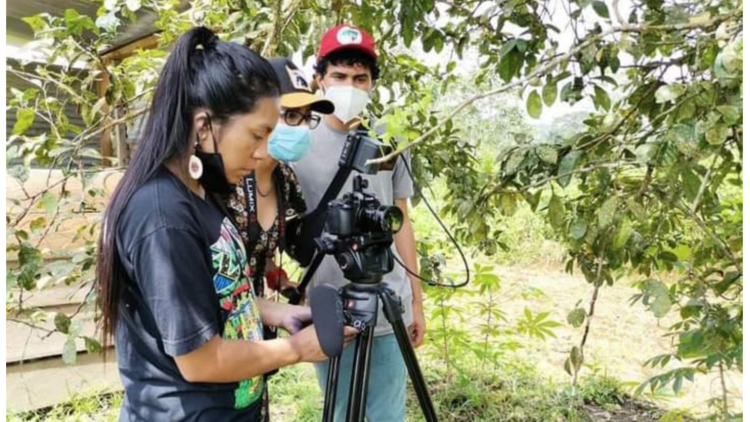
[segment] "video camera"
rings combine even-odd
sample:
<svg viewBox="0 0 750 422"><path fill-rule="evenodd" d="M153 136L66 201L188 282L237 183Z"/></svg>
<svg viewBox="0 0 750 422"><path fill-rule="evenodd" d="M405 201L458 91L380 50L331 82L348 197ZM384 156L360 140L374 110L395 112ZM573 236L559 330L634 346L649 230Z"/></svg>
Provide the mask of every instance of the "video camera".
<svg viewBox="0 0 750 422"><path fill-rule="evenodd" d="M393 151L393 147L371 138L366 130L358 130L348 135L339 158L339 169L316 208L301 218L289 221L286 232L287 253L302 266L314 271L311 264L318 248L315 239L321 235L327 223L329 233L341 236L346 236L360 232L372 233L374 228L382 227L384 231L397 222L399 227L403 217L398 209L394 207L381 206L375 197L363 192L365 186L354 185L355 191L346 195L344 200L334 202L353 170L365 174L375 174L380 171L394 169L396 159L378 164L366 164L369 160L383 157ZM301 285L302 290L306 285Z"/></svg>
<svg viewBox="0 0 750 422"><path fill-rule="evenodd" d="M328 235L319 237L314 240L319 253L334 255L346 278L356 282L376 282L382 275L393 271L394 263L388 250L393 240L393 234L399 230L403 222L403 214L398 207L381 205L376 197L364 192L368 181L357 175L353 181L353 191L345 195L343 199L329 203L326 225Z"/></svg>

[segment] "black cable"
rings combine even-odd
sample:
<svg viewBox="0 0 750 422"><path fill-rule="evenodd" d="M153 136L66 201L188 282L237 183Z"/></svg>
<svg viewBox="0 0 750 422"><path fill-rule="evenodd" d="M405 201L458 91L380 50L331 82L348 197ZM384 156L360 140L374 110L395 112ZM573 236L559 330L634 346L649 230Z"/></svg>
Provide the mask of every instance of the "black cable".
<svg viewBox="0 0 750 422"><path fill-rule="evenodd" d="M416 277L432 286L443 287L458 288L466 286L470 280L470 271L467 259L458 243L439 217L433 209L429 202L420 189L417 189L417 192L433 216L454 245L455 246L463 261L466 273L466 278L464 282L460 284L445 284L423 278L409 269L393 253L394 260L410 274ZM403 154L400 154L400 158L402 159L407 172L414 185L417 184L415 179Z"/></svg>

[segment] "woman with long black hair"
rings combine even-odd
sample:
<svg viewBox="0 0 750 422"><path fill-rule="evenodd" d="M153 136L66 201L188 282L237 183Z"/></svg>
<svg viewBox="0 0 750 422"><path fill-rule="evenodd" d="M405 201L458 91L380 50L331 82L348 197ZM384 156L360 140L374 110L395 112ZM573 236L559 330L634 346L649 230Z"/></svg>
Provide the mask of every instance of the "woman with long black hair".
<svg viewBox="0 0 750 422"><path fill-rule="evenodd" d="M241 45L220 41L210 30L201 27L190 30L179 39L159 78L145 129L136 154L107 207L99 243L97 287L105 344L114 336L120 374L126 391L119 420L260 421L265 372L302 361L325 360L312 326L308 308L280 304L255 297L251 281L252 276L242 239L218 197L229 193L236 182L253 171L259 156L264 158L267 141L279 118L278 81L268 62ZM289 337L263 341L263 326L280 327L292 333Z"/></svg>

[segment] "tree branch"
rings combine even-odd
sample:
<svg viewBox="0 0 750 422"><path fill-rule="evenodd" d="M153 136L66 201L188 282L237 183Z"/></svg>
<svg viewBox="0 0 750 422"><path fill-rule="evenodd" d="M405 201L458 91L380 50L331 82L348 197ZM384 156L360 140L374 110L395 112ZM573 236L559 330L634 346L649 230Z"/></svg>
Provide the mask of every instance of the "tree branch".
<svg viewBox="0 0 750 422"><path fill-rule="evenodd" d="M57 330L50 330L46 328L41 327L29 322L13 318L8 318L7 321L27 326L33 329L44 331L49 335L55 332L57 332Z"/></svg>
<svg viewBox="0 0 750 422"><path fill-rule="evenodd" d="M75 142L78 142L82 144L86 141L94 137L99 135L105 131L128 121L142 115L147 113L150 108L148 107L144 107L133 112L128 113L123 117L118 119L112 120L107 124L90 133L75 139Z"/></svg>
<svg viewBox="0 0 750 422"><path fill-rule="evenodd" d="M690 213L695 213L701 201L701 199L710 179L712 173L715 167L718 160L720 154L717 152L714 157L712 163L705 174L695 198L693 203L690 208Z"/></svg>
<svg viewBox="0 0 750 422"><path fill-rule="evenodd" d="M271 34L268 37L262 51L262 56L266 57L270 57L275 55L283 23L282 6L283 0L276 0L276 1L273 7L273 25Z"/></svg>
<svg viewBox="0 0 750 422"><path fill-rule="evenodd" d="M401 154L406 150L422 143L434 134L455 116L471 104L479 100L506 92L512 89L526 84L533 79L545 75L556 67L598 41L614 34L632 32L640 33L664 31L681 31L709 27L742 13L741 11L730 14L720 15L706 22L698 22L664 25L638 26L627 25L620 27L614 27L604 32L589 37L567 53L555 59L548 62L525 77L504 85L494 90L488 92L477 94L465 100L445 117L429 130L403 147L396 150L380 158L367 160L367 165L377 164L389 161Z"/></svg>
<svg viewBox="0 0 750 422"><path fill-rule="evenodd" d="M622 162L618 163L604 163L581 168L565 173L553 176L519 187L517 191L523 191L541 186L553 181L576 174L586 173L600 169L617 169L626 166L638 166L639 164L635 162ZM485 194L482 200L485 201L502 189L504 185L500 183L493 187L490 191Z"/></svg>
<svg viewBox="0 0 750 422"><path fill-rule="evenodd" d="M741 275L743 271L743 268L728 246L717 234L710 230L702 219L688 207L681 203L677 202L676 207L691 218L701 229L705 233L719 246L725 257L730 260Z"/></svg>

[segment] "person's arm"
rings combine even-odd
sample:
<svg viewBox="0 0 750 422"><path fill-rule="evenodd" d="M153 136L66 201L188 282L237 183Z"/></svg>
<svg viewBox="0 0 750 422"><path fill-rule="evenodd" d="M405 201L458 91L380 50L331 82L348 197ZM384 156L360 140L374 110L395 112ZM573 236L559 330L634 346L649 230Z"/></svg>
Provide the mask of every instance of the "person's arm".
<svg viewBox="0 0 750 422"><path fill-rule="evenodd" d="M198 382L221 383L236 382L264 374L272 370L300 362L308 362L321 361L327 359L320 348L314 328L311 326L290 337L256 342L251 342L243 340L226 340L217 335L199 348L184 355L176 356L175 361L182 376L189 382Z"/></svg>
<svg viewBox="0 0 750 422"><path fill-rule="evenodd" d="M310 308L285 304L258 298L257 303L264 324L285 328L292 336L257 342L250 342L242 340L225 340L217 335L198 349L184 355L174 357L182 376L189 382L235 382L257 376L278 368L301 362L325 361L328 357L322 352L313 326L301 327L311 321ZM349 343L358 331L352 327L345 327L345 344Z"/></svg>
<svg viewBox="0 0 750 422"><path fill-rule="evenodd" d="M408 204L408 200L404 198L398 198L394 200L395 204L403 213L403 224L401 228L394 236L394 241L397 251L406 267L413 273L418 274L417 256L414 232L409 216ZM421 285L421 280L407 272L410 282L412 290L412 300L413 322L408 328L412 344L415 348L421 345L425 334L426 325L423 308L423 297Z"/></svg>
<svg viewBox="0 0 750 422"><path fill-rule="evenodd" d="M257 299L256 302L258 304L262 320L264 325L282 328L294 335L312 322L312 317L311 308L304 306L291 305L264 299Z"/></svg>
<svg viewBox="0 0 750 422"><path fill-rule="evenodd" d="M135 279L144 296L144 304L153 317L167 355L174 358L180 372L185 379L192 382L235 382L250 378L280 367L303 361L320 361L326 358L320 348L314 328L309 327L287 338L268 341L224 340L219 335L220 319L217 311L216 292L211 282L212 274L204 255L202 238L192 230L176 227L165 227L152 232L132 247L129 256L134 265ZM269 323L284 324L283 318L303 311L280 307L270 307L259 300L259 310L266 313L265 318Z"/></svg>

